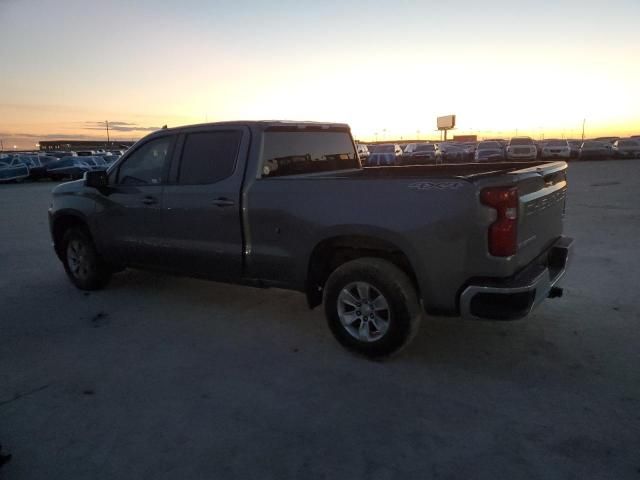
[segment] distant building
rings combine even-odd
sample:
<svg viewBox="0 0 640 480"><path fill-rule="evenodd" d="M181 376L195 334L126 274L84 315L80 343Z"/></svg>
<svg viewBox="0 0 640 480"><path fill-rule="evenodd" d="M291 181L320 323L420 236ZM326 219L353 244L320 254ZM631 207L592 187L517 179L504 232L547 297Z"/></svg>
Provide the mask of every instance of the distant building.
<svg viewBox="0 0 640 480"><path fill-rule="evenodd" d="M54 140L40 141L39 143L41 151L65 151L88 150L99 150L97 149L113 150L126 149L133 145L136 142L130 141L110 141L110 142L94 140L70 140Z"/></svg>
<svg viewBox="0 0 640 480"><path fill-rule="evenodd" d="M453 141L458 142L477 142L477 135L454 135L453 137Z"/></svg>

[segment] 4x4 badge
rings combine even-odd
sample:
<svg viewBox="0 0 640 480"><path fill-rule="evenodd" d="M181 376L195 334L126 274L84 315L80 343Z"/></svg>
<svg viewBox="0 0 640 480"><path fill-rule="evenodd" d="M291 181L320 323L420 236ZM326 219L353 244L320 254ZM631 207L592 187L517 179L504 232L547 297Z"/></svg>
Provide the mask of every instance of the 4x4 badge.
<svg viewBox="0 0 640 480"><path fill-rule="evenodd" d="M416 190L430 190L434 189L445 190L455 190L463 186L463 183L459 182L417 182L408 185L408 188Z"/></svg>

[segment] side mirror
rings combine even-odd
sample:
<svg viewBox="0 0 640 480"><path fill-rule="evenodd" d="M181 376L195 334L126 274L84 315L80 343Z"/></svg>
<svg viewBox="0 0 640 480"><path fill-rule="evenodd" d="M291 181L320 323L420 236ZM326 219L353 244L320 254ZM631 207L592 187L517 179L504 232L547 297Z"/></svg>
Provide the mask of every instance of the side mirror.
<svg viewBox="0 0 640 480"><path fill-rule="evenodd" d="M108 186L108 176L106 170L98 170L94 171L89 171L85 173L85 186L94 188L99 189L104 188Z"/></svg>

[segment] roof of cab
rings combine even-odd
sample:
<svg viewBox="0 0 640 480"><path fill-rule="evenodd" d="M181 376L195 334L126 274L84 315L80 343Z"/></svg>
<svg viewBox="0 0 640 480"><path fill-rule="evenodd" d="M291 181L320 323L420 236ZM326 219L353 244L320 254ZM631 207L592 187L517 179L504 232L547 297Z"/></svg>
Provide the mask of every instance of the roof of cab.
<svg viewBox="0 0 640 480"><path fill-rule="evenodd" d="M252 127L260 129L265 129L271 127L296 127L302 129L309 127L338 128L350 129L349 125L344 123L327 122L305 121L275 120L253 120L245 121L240 120L236 121L211 122L198 124L184 125L169 128L165 127L153 133L161 132L176 131L192 128L212 126L243 126Z"/></svg>

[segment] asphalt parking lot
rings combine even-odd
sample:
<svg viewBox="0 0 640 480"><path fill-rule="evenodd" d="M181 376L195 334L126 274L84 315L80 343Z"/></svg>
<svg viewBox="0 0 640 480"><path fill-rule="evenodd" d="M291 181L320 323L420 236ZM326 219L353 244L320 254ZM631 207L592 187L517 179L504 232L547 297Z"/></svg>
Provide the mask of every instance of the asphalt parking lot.
<svg viewBox="0 0 640 480"><path fill-rule="evenodd" d="M211 478L517 479L640 478L640 160L571 163L566 233L576 238L576 256L564 283L565 297L547 301L530 319L509 323L476 322L434 318L426 319L416 340L401 356L385 363L371 362L346 353L331 337L320 309L309 312L302 295L285 291L252 289L129 270L117 276L105 291L87 294L73 288L51 249L46 215L52 183L0 185L0 444L14 456L0 471L2 479Z"/></svg>

